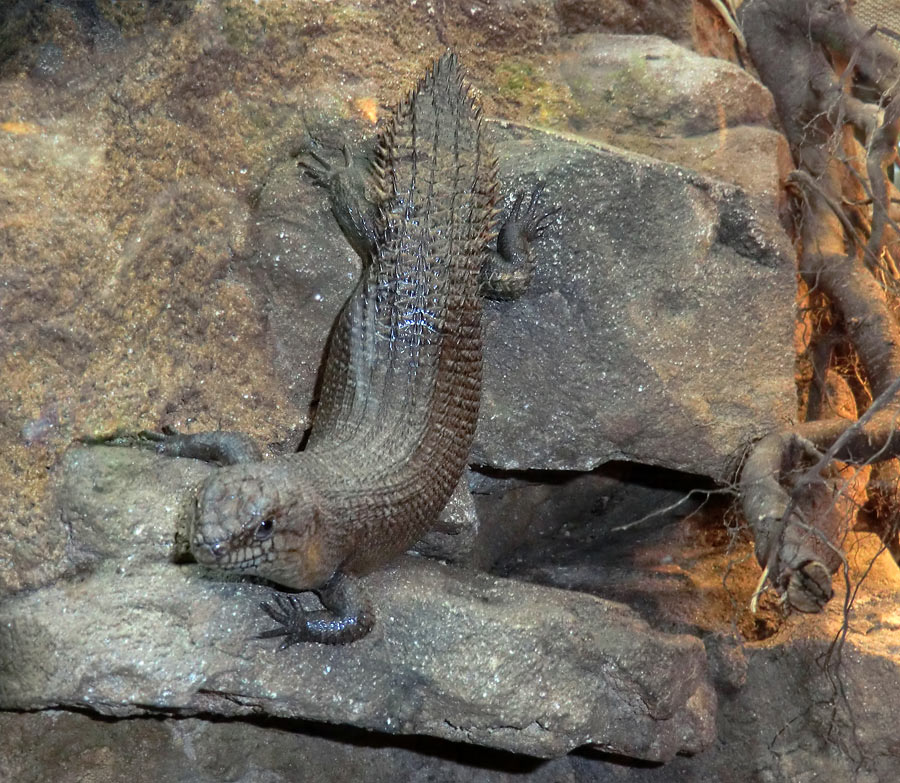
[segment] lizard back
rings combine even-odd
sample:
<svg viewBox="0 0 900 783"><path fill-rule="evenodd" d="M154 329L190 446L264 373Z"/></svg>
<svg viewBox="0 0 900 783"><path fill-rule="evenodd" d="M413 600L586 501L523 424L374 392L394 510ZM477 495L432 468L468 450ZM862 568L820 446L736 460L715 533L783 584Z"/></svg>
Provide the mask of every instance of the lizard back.
<svg viewBox="0 0 900 783"><path fill-rule="evenodd" d="M198 491L190 532L191 550L198 562L266 578L293 589L316 591L324 608L308 612L288 596L262 606L278 626L261 637L284 637L282 647L308 640L330 644L350 642L368 633L375 619L370 605L354 578L389 562L432 527L463 473L476 426L481 388L482 341L481 326L482 291L508 297L521 291L534 269L529 243L543 231L552 212L541 215L535 206L543 185L537 185L526 208L520 192L499 232L495 251L497 183L496 159L482 133L480 112L463 81L455 56L442 56L385 125L380 140L375 168L380 197L375 223L336 172L322 160L317 180L330 188L332 211L354 248L365 257L360 281L341 311L331 335L318 411L306 450L265 461L233 433L158 436L169 454L222 460L226 465L206 478Z"/></svg>
<svg viewBox="0 0 900 783"><path fill-rule="evenodd" d="M383 551L384 525L390 525L398 543L391 550L402 551L432 525L461 475L473 439L480 397L482 348L479 275L487 246L496 234L497 162L481 131L481 112L464 82L455 56L449 53L440 58L390 118L380 137L374 168L380 197L376 249L335 326L327 359L319 407L308 449L321 463L339 467L343 502L356 497L352 510L355 531L368 528ZM364 547L357 543L351 570L369 570Z"/></svg>

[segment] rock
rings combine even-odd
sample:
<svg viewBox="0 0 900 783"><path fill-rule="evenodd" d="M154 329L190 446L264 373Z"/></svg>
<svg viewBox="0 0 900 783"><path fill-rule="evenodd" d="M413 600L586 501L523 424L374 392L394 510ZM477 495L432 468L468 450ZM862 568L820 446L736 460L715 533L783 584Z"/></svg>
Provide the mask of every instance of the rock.
<svg viewBox="0 0 900 783"><path fill-rule="evenodd" d="M67 451L57 472L56 502L68 534L66 553L69 572L94 572L110 560L135 564L174 561L188 551L185 523L192 508L196 488L209 473L210 466L195 460L157 459L148 451L122 447L79 447Z"/></svg>
<svg viewBox="0 0 900 783"><path fill-rule="evenodd" d="M477 565L476 548L480 527L480 522L469 484L475 480L471 471L466 470L441 514L437 524L434 529L426 534L412 549L415 553L452 563L473 567Z"/></svg>
<svg viewBox="0 0 900 783"><path fill-rule="evenodd" d="M692 14L692 4L687 0L666 0L649 4L640 0L564 0L557 0L556 6L564 30L570 33L577 33L592 29L597 29L620 33L636 33L661 35L680 41L691 40Z"/></svg>
<svg viewBox="0 0 900 783"><path fill-rule="evenodd" d="M272 625L256 607L271 591L256 585L219 583L173 565L107 568L86 579L47 588L7 601L0 610L0 708L9 709L76 707L118 717L166 712L179 715L276 716L346 724L392 733L423 734L544 757L558 756L587 743L623 755L659 761L704 749L714 738L715 697L706 679L705 656L699 639L655 633L626 607L583 595L443 568L429 561L408 559L366 581L377 600L380 624L369 638L348 647L299 646L284 652L252 637Z"/></svg>
<svg viewBox="0 0 900 783"><path fill-rule="evenodd" d="M242 716L267 715L355 725L387 732L424 734L549 758L586 744L624 755L657 761L706 748L714 736L715 699L708 681L703 646L695 637L655 633L629 608L589 596L446 568L417 557L366 578L379 615L375 630L360 642L342 647L301 645L279 652L274 643L253 638L271 623L257 607L272 589L211 574L194 565L179 567L161 557L160 540L188 503L199 472L211 469L190 460L173 460L134 450L97 447L70 454L58 496L75 550L95 550L99 530L123 532L92 564L82 558L78 577L7 599L0 608L0 709L37 709L76 706L112 716L154 714ZM132 467L118 494L111 486L129 461Z"/></svg>
<svg viewBox="0 0 900 783"><path fill-rule="evenodd" d="M895 707L900 677L897 640L898 616L884 615L885 622L863 633L852 634L848 640L832 648L840 623L813 631L807 626L786 644L757 650L749 657L746 680L740 699L728 707L728 724L719 735L723 745L734 747L748 743L748 731L758 734L754 747L740 763L747 770L769 767L772 781L816 780L851 780L869 783L886 783L896 776L895 760L900 752L896 729ZM715 779L734 767L733 761L718 757L707 779ZM780 684L775 692L772 682Z"/></svg>
<svg viewBox="0 0 900 783"><path fill-rule="evenodd" d="M710 781L770 781L777 783L812 780L888 783L895 778L898 744L894 716L897 695L900 616L896 611L899 579L883 554L869 576L876 581L863 595L838 659L833 655L826 671L819 668L840 625L840 612L827 609L826 615L806 619L763 643L735 643L728 635L714 634L707 641L712 656L731 660L717 663L717 677L728 680L719 708L718 741L704 753L691 757L677 756L664 766L624 763L622 759L584 751L541 763L503 752L459 747L426 736L402 737L285 720L204 720L187 717L113 721L93 719L89 713L51 710L33 713L0 712L0 780L22 783L41 783L63 766L71 777L102 783L131 780L197 781L295 779L301 766L303 781L364 780L374 783L405 780L553 783L706 783ZM320 670L307 664L302 674L306 681L322 677ZM158 624L162 629L173 619L169 610ZM277 654L260 652L267 658L279 664ZM871 538L866 557L878 546ZM71 649L61 655L72 660Z"/></svg>
<svg viewBox="0 0 900 783"><path fill-rule="evenodd" d="M659 36L635 35L588 34L572 37L569 50L560 62L560 71L584 111L580 121L593 131L617 134L639 134L649 139L656 137L682 137L691 142L696 136L741 125L760 125L771 127L775 120L774 101L769 91L747 71L730 62L703 56Z"/></svg>
<svg viewBox="0 0 900 783"><path fill-rule="evenodd" d="M302 179L295 160L289 159L274 168L257 199L254 242L256 250L243 263L235 265L234 274L252 292L258 308L267 316L276 372L301 411L310 406L330 330L339 311L352 290L359 273L360 262L334 223L324 192Z"/></svg>
<svg viewBox="0 0 900 783"><path fill-rule="evenodd" d="M556 3L545 0L498 0L490 3L463 3L447 4L440 12L449 28L461 39L467 39L472 45L486 49L503 50L519 53L525 51L538 50L560 34L560 17Z"/></svg>
<svg viewBox="0 0 900 783"><path fill-rule="evenodd" d="M483 402L472 460L475 464L506 469L588 470L614 458L644 462L724 479L733 469L738 453L748 442L788 420L796 411L793 365L794 265L792 251L772 211L739 189L674 166L618 150L504 123L490 125L500 156L504 192L510 194L546 179L545 203L562 207L561 217L536 247L541 262L531 287L520 301L486 306ZM316 370L331 323L353 285L360 265L330 215L324 195L285 166L277 171L260 196L259 251L243 274L258 280L259 308L267 308L280 368L293 374L295 402L301 408L312 398Z"/></svg>
<svg viewBox="0 0 900 783"><path fill-rule="evenodd" d="M340 727L310 726L294 721L206 721L198 718L98 720L77 712L46 711L37 713L0 713L0 779L17 783L46 783L49 774L64 770L72 777L53 777L67 783L126 783L130 781L213 783L236 781L243 783L334 783L340 781L383 783L406 781L445 783L513 783L520 780L529 783L600 783L600 778L574 775L569 757L548 761L519 757L503 752L455 745L428 737L394 737ZM592 773L598 774L603 763L590 759ZM622 777L602 778L602 783L622 782ZM619 770L608 764L611 775Z"/></svg>
<svg viewBox="0 0 900 783"><path fill-rule="evenodd" d="M559 63L559 77L569 85L575 105L572 122L580 134L665 160L741 186L750 192L778 205L779 211L786 209L780 183L792 167L786 139L777 131L773 96L761 83L738 65L712 57L704 57L661 37L649 35L609 35L596 33L574 36Z"/></svg>
<svg viewBox="0 0 900 783"><path fill-rule="evenodd" d="M37 53L36 60L34 65L29 73L32 78L51 81L60 71L64 64L64 57L62 51L59 46L51 43L41 46Z"/></svg>
<svg viewBox="0 0 900 783"><path fill-rule="evenodd" d="M529 291L519 302L491 307L487 312L484 393L473 462L509 469L589 469L612 459L633 460L724 479L732 469L735 456L746 443L795 414L792 337L794 264L791 249L772 213L738 189L656 161L522 129L510 129L511 140L502 147L501 168L548 180L547 200L562 206L563 218L538 250L544 260Z"/></svg>

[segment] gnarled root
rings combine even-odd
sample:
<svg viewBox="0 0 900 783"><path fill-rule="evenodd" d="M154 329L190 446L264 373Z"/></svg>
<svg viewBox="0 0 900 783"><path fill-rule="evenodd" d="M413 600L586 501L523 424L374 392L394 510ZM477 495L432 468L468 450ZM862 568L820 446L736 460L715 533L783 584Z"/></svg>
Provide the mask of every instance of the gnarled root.
<svg viewBox="0 0 900 783"><path fill-rule="evenodd" d="M844 4L833 0L745 0L739 15L749 54L762 80L772 92L797 168L788 181L798 190L799 270L809 290L825 294L866 375L859 391L870 392L875 401L858 421L837 417L808 421L761 439L745 462L740 480L743 509L756 539L756 555L765 575L789 607L802 611L819 611L832 595L831 577L845 559L840 545L862 499L869 471L860 467L900 455L897 391L900 386L900 330L889 305L888 292L900 290L895 255L900 248L895 189L887 178L886 165L895 159L900 120L900 55L878 35L855 21ZM852 92L854 78L876 94L879 105L867 104Z"/></svg>

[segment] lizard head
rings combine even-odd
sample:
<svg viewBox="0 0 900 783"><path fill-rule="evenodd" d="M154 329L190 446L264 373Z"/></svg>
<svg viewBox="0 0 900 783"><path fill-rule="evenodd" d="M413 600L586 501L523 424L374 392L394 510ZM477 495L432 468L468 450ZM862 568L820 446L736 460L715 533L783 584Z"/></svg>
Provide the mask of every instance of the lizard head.
<svg viewBox="0 0 900 783"><path fill-rule="evenodd" d="M272 462L239 464L218 469L203 482L196 497L196 507L190 527L190 546L195 559L204 565L261 576L283 585L299 589L310 589L322 586L336 570L323 557L323 538L325 531L320 499L312 487L306 486L295 467L287 480Z"/></svg>

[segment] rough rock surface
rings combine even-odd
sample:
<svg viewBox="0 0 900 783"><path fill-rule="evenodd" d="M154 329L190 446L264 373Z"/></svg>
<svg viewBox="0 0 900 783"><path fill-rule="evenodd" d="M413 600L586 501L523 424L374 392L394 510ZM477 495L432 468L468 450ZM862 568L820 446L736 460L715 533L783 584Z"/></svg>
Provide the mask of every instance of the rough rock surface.
<svg viewBox="0 0 900 783"><path fill-rule="evenodd" d="M288 717L347 724L394 733L423 734L540 756L558 756L584 744L627 756L658 761L701 750L713 740L715 704L702 643L694 637L656 633L626 607L589 596L445 568L424 559L408 559L366 580L379 614L376 629L361 642L343 647L303 645L279 652L273 643L252 638L272 623L256 607L272 593L270 587L211 578L196 566L175 566L175 536L199 474L211 469L191 460L172 460L133 450L100 447L71 451L63 468L58 496L73 556L73 578L6 600L0 607L0 708L29 710L68 705L118 717L153 713Z"/></svg>
<svg viewBox="0 0 900 783"><path fill-rule="evenodd" d="M286 667L270 648L213 632L212 623L261 625L252 597L262 589L201 577L192 566L175 565L182 493L206 468L160 463L151 482L123 461L95 474L100 492L72 485L64 519L48 482L74 438L118 428L231 428L253 433L274 452L295 446L309 422L307 389L319 356L290 368L269 319L274 313L252 265L280 238L256 222L281 214L262 203L282 175L296 188L281 191L317 229L331 228L316 258L340 266L336 278L325 268L294 309L336 308L357 264L326 214L321 194L297 178L293 162L310 122L325 118L336 130L373 122L448 44L461 55L488 114L611 143L739 184L754 198L776 179L779 138L765 126L766 98L746 76L652 39L567 38L573 32L604 29L660 33L686 41L691 24L688 0L648 4L643 0L513 0L497 3L309 3L296 0L215 0L140 2L15 0L1 5L0 84L0 489L0 589L5 611L51 594L80 613L96 599L98 580L132 589L100 623L132 658L105 671L107 692L122 697L114 678L139 678L168 654L160 645L169 628L189 655L182 672L237 652L236 671L260 657ZM744 560L746 541L731 554L721 525L705 530L682 520L663 541L652 538L661 518L617 534L606 525L620 489L605 476L578 479L598 493L556 492L559 476L519 475L514 491L477 486L480 521L508 523L498 534L489 523L478 530L475 554L484 565L501 556L504 571L630 603L659 631L704 636L719 696L718 743L699 756L634 767L583 750L549 762L415 735L396 736L285 718L108 720L72 712L0 713L0 780L119 781L473 780L506 781L791 781L812 778L894 782L896 769L892 706L897 702L895 587L884 588L854 621L844 670L852 687L837 699L810 663L832 640L834 618L780 625L771 607L759 618L740 611L759 574ZM646 192L657 193L639 174L670 186L673 169L626 156L612 169L630 173L608 197L624 199L632 178ZM46 639L78 622L42 602L33 625L17 614L16 632ZM653 753L694 746L697 724L684 711L664 725ZM483 594L515 587L413 563L411 573L436 573ZM531 294L550 301L562 233L546 240L550 263ZM711 196L684 170L690 207L707 204L710 228L726 196ZM556 543L547 537L580 508L590 513L589 540L580 541L565 524ZM80 638L44 664L54 676L79 660ZM790 284L765 295L790 320ZM303 325L320 347L329 320L317 313ZM505 171L507 189L534 175L529 166ZM489 319L514 318L527 301L498 307ZM190 691L178 681L157 688L160 700ZM585 222L580 194L566 216L570 226ZM10 664L25 672L35 647L27 646ZM514 129L497 131L502 145L526 142ZM611 155L583 140L574 145L583 155ZM123 640L132 613L144 635ZM691 736L676 742L670 731L682 719ZM234 619L224 595L245 596ZM594 613L607 604L568 596ZM158 515L159 527L142 526L144 509ZM0 685L8 693L24 684L7 675ZM742 643L728 643L736 614ZM32 696L46 698L46 689L31 679ZM843 703L838 734L829 716ZM545 549L550 563L535 563L534 550ZM190 602L215 587L218 599ZM159 595L137 591L140 585L159 585ZM529 618L528 623L559 623L557 617ZM153 484L172 490L162 502Z"/></svg>
<svg viewBox="0 0 900 783"><path fill-rule="evenodd" d="M40 783L48 778L116 783L132 780L216 782L230 779L256 782L359 780L373 781L416 780L557 783L708 783L791 783L806 780L894 783L898 748L894 719L900 654L897 641L900 576L886 554L876 559L861 592L843 651L829 659L824 656L840 626L840 597L820 617L781 619L769 604L754 621L744 607L758 574L749 556L753 543L743 539L729 545L717 508L698 509L686 520L683 507L664 514L679 486L678 476L649 485L654 474L619 465L615 471L582 476L555 487L517 481L503 494L503 518L531 518L528 528L518 527L518 540L506 540L504 570L629 601L657 628L703 636L719 698L716 742L704 752L691 757L678 756L663 765L635 763L585 750L546 761L426 737L395 735L260 716L209 721L191 718L109 721L63 710L26 714L0 713L0 780ZM150 637L203 620L175 619L171 607L185 599L180 594L161 610ZM216 636L218 647L245 644L250 663L255 655L279 667L278 656L263 644ZM853 578L877 550L873 536L851 542ZM123 547L111 562L123 562L135 545L129 518L122 522ZM151 612L158 599L142 595L125 613ZM158 560L160 535L148 530L145 555ZM118 576L118 584L128 584L129 570L143 569L150 561L140 561ZM731 629L737 602L743 605L736 636ZM304 683L323 665L304 663ZM72 649L59 653L74 672ZM107 676L131 678L134 672L120 669ZM140 507L137 485L126 494ZM201 603L191 612L206 616L207 610ZM523 546L528 539L541 541L540 547ZM145 671L152 668L152 658L143 658Z"/></svg>
<svg viewBox="0 0 900 783"><path fill-rule="evenodd" d="M545 201L562 206L562 216L535 248L541 261L530 289L516 302L489 305L486 310L483 402L472 460L477 464L508 469L590 469L614 458L639 461L722 478L730 473L743 446L795 414L796 398L793 380L793 255L773 212L739 189L672 165L619 150L507 124L493 126L506 193L546 180ZM330 214L323 196L283 166L259 196L259 253L252 259L248 276L259 281L260 306L268 309L278 366L293 373L297 405L311 398L317 365L332 319L352 288L359 267Z"/></svg>
<svg viewBox="0 0 900 783"><path fill-rule="evenodd" d="M780 212L786 209L780 183L792 166L785 138L776 129L773 97L756 79L736 64L698 54L659 36L585 34L573 37L559 61L560 78L569 86L574 107L571 112L572 124L582 135L665 160L741 186L752 194L766 198L769 205L776 198Z"/></svg>
<svg viewBox="0 0 900 783"><path fill-rule="evenodd" d="M122 783L137 780L203 783L238 780L254 783L324 783L341 780L387 783L398 780L475 781L482 783L724 783L795 783L808 780L894 783L898 748L894 702L898 672L895 620L870 639L860 636L846 648L841 680L809 665L809 658L818 659L828 646L827 634L807 644L779 645L753 651L737 650L746 680L723 704L719 740L709 751L694 757L677 757L664 765L629 765L627 761L585 751L546 761L419 737L393 737L350 731L345 727L319 727L288 720L199 720L194 718L110 721L64 710L26 714L0 713L0 779L23 783L42 783L47 780Z"/></svg>

